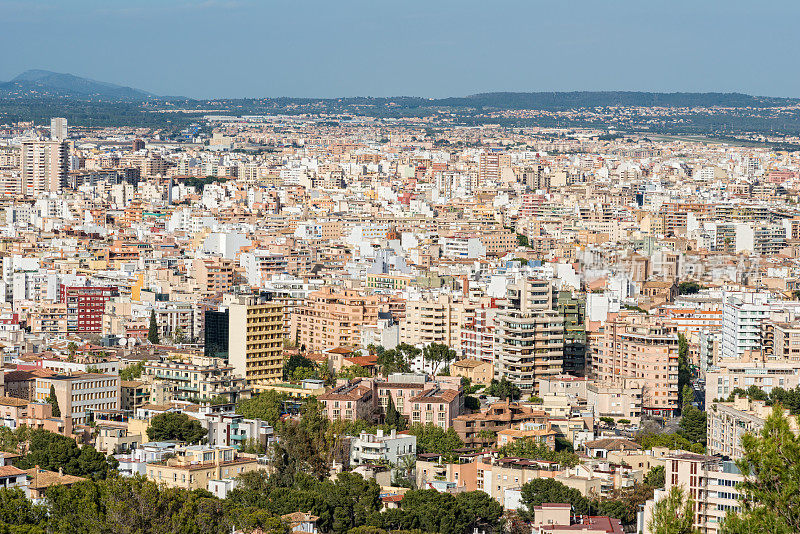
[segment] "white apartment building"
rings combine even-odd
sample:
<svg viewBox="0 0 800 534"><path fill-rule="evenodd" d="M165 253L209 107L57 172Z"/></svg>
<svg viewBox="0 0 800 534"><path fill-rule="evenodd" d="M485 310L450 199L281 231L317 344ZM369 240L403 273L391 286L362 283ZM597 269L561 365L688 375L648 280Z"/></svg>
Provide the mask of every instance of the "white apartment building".
<svg viewBox="0 0 800 534"><path fill-rule="evenodd" d="M439 242L442 256L454 259L472 259L486 256L486 248L478 237L440 237Z"/></svg>
<svg viewBox="0 0 800 534"><path fill-rule="evenodd" d="M734 358L739 357L747 351L760 349L760 330L762 320L768 316L771 307L766 300L767 295L763 294L745 293L728 297L724 300L723 309L722 346L721 357L726 358Z"/></svg>
<svg viewBox="0 0 800 534"><path fill-rule="evenodd" d="M393 429L389 434L385 434L382 429L378 429L376 435L363 432L357 437L351 438L350 449L350 461L351 465L371 464L384 462L393 465L398 465L404 457L416 457L416 437L408 434L398 434Z"/></svg>

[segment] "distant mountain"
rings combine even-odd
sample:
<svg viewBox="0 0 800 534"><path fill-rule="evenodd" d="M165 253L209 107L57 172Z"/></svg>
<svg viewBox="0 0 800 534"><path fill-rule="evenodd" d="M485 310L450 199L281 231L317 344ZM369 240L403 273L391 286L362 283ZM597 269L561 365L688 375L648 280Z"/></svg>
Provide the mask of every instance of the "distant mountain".
<svg viewBox="0 0 800 534"><path fill-rule="evenodd" d="M8 82L0 83L0 96L5 97L70 97L82 99L93 98L120 101L142 101L153 97L154 95L138 89L76 76L71 74L59 73L43 70L28 70Z"/></svg>

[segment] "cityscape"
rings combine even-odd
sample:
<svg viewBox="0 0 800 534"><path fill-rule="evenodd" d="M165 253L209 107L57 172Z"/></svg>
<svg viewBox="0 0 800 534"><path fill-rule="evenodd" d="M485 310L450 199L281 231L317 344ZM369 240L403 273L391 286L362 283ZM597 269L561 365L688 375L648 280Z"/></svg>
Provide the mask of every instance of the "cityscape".
<svg viewBox="0 0 800 534"><path fill-rule="evenodd" d="M342 95L320 83L294 96L235 87L216 97L200 87L190 96L171 96L57 70L0 68L0 111L0 533L461 534L787 534L800 532L800 233L800 99L776 84L775 96L755 96L719 80L720 90L607 90L592 83L557 92L538 82L512 92L500 79L493 90L443 94L449 87L432 76L428 96ZM158 16L242 16L262 8L248 2L186 3ZM135 5L128 12L109 7L108 21L142 17ZM27 6L9 5L12 20L27 25ZM339 75L367 83L356 61ZM69 52L87 37L74 35L64 46Z"/></svg>

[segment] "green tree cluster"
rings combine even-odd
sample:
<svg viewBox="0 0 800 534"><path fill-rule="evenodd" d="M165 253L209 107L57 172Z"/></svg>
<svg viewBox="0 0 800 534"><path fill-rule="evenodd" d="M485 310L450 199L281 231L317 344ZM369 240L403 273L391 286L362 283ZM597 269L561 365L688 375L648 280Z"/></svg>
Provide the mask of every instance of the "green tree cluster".
<svg viewBox="0 0 800 534"><path fill-rule="evenodd" d="M789 419L785 417L780 406L775 405L759 434L745 434L742 438L743 457L736 463L745 479L738 487L742 505L740 513L730 513L723 524L723 533L728 534L742 534L754 532L762 532L774 534L800 533L800 438L792 431Z"/></svg>
<svg viewBox="0 0 800 534"><path fill-rule="evenodd" d="M449 370L450 361L451 362L456 359L456 352L447 345L439 343L431 343L423 348L422 353L423 363L430 366L433 375L436 375L441 365L444 365L444 369Z"/></svg>
<svg viewBox="0 0 800 534"><path fill-rule="evenodd" d="M465 445L458 435L452 427L445 430L438 426L430 423L424 425L416 423L410 426L407 432L417 437L417 449L418 453L434 453L444 455L452 455L456 449L462 448Z"/></svg>
<svg viewBox="0 0 800 534"><path fill-rule="evenodd" d="M367 369L362 366L358 365L349 365L351 366L341 368L337 375L338 378L345 378L349 380L356 378L363 377L368 377L372 375Z"/></svg>
<svg viewBox="0 0 800 534"><path fill-rule="evenodd" d="M401 343L394 349L385 350L381 347L375 347L375 352L377 355L377 363L380 368L382 375L387 376L390 374L398 372L411 372L411 362L421 353L420 349L406 343Z"/></svg>
<svg viewBox="0 0 800 534"><path fill-rule="evenodd" d="M155 416L151 420L146 432L148 437L152 441L164 441L175 440L192 444L201 442L207 436L207 432L199 421L189 417L186 413L171 412L167 412Z"/></svg>
<svg viewBox="0 0 800 534"><path fill-rule="evenodd" d="M475 528L491 533L500 531L500 520L503 510L501 505L484 492L480 491L463 492L456 495L441 493L435 490L412 490L405 493L399 509L390 509L373 518L372 524L388 531L403 530L418 530L431 533L458 534L473 532Z"/></svg>
<svg viewBox="0 0 800 534"><path fill-rule="evenodd" d="M46 402L50 404L52 408L52 413L53 417L58 418L62 415L61 414L55 389L53 384L51 384L49 394L46 400Z"/></svg>
<svg viewBox="0 0 800 534"><path fill-rule="evenodd" d="M518 400L521 396L521 391L517 386L506 379L506 377L502 377L500 380L492 379L488 387L485 388L485 394L489 396L498 397L502 400Z"/></svg>
<svg viewBox="0 0 800 534"><path fill-rule="evenodd" d="M678 284L678 290L680 295L697 294L703 287L698 283L694 281L683 281Z"/></svg>
<svg viewBox="0 0 800 534"><path fill-rule="evenodd" d="M268 390L254 397L240 401L236 406L235 410L237 414L242 415L247 418L260 419L269 422L273 427L277 426L281 416L284 412L284 401L288 400L289 396L272 390Z"/></svg>
<svg viewBox="0 0 800 534"><path fill-rule="evenodd" d="M565 450L552 450L547 446L537 442L533 439L529 438L525 438L516 440L503 446L498 450L498 454L502 457L507 457L524 458L552 462L556 462L563 467L573 467L581 462L578 455L571 451Z"/></svg>
<svg viewBox="0 0 800 534"><path fill-rule="evenodd" d="M656 502L653 511L653 515L647 526L653 534L700 534L698 530L693 526L695 517L694 504L691 498L686 496L684 490L679 486L672 486L665 497Z"/></svg>
<svg viewBox="0 0 800 534"><path fill-rule="evenodd" d="M150 318L147 338L150 343L156 345L160 344L160 339L156 317L154 308L151 312Z"/></svg>
<svg viewBox="0 0 800 534"><path fill-rule="evenodd" d="M133 533L142 534L226 534L237 528L252 532L255 527L271 534L288 534L288 525L267 511L247 509L233 502L217 499L205 490L188 491L182 489L161 487L139 476L130 478L114 477L99 481L86 480L70 486L52 486L46 492L46 501L42 504L32 504L20 489L0 490L0 532L36 534L52 533L75 534Z"/></svg>
<svg viewBox="0 0 800 534"><path fill-rule="evenodd" d="M674 450L685 450L703 454L705 451L705 446L700 443L694 443L679 433L661 433L657 434L648 432L637 435L636 440L645 450L649 450L655 447L665 447Z"/></svg>
<svg viewBox="0 0 800 534"><path fill-rule="evenodd" d="M28 451L15 465L22 469L30 469L38 466L43 469L53 471L61 469L65 474L101 480L106 478L118 467L118 462L111 456L106 457L89 445L79 446L75 440L62 435L39 429L27 430L18 429L19 433L16 437L19 444L27 441Z"/></svg>
<svg viewBox="0 0 800 534"><path fill-rule="evenodd" d="M144 367L144 362L142 361L130 365L120 370L119 374L121 380L129 381L141 377Z"/></svg>

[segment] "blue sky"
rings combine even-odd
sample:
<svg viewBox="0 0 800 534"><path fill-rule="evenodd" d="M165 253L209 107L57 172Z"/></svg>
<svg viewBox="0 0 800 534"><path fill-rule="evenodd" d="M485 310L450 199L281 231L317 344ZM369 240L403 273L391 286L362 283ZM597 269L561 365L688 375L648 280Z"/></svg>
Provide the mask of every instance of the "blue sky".
<svg viewBox="0 0 800 534"><path fill-rule="evenodd" d="M361 1L261 0L0 0L0 80L8 80L26 69L37 68L70 73L140 88L159 94L213 97L301 96L308 97L413 95L430 97L459 96L490 91L635 90L660 91L734 91L760 95L800 97L800 33L796 28L800 15L800 2L645 0L480 0L367 0Z"/></svg>

